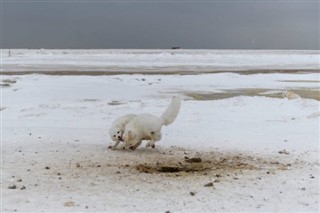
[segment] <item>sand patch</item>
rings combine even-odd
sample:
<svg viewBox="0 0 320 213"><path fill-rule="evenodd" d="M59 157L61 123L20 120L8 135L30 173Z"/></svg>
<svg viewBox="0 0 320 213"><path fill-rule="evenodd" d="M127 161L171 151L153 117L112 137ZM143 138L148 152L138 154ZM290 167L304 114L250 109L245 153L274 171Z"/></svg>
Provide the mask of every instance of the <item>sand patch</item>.
<svg viewBox="0 0 320 213"><path fill-rule="evenodd" d="M127 103L125 102L116 100L112 100L114 101L108 102L108 105L122 105Z"/></svg>
<svg viewBox="0 0 320 213"><path fill-rule="evenodd" d="M141 196L151 197L160 191L165 192L167 197L172 193L178 196L196 196L210 192L219 193L225 193L225 187L233 188L241 185L248 187L249 182L251 190L256 189L256 184L265 187L264 183L272 181L277 187L284 187L283 182L274 180L279 178L295 176L296 172L307 167L312 175L311 170L314 165L310 165L292 156L277 153L267 156L259 154L231 151L199 151L176 146L165 148L159 146L155 149L140 148L134 151L116 150L109 150L105 154L106 146L69 143L48 143L41 139L35 144L4 151L3 160L3 181L2 186L4 197L4 208L12 212L8 207L10 202L19 211L24 211L28 208L30 203L40 209L45 210L47 203L51 202L60 210L71 207L81 211L94 208L98 205L104 205L99 208L106 208L111 205L117 206L117 203L127 202L127 193L131 193L137 203ZM318 177L314 175L307 178L311 181L316 182ZM17 199L22 192L28 200ZM122 201L117 202L120 196ZM97 202L102 196L103 200ZM93 199L87 200L88 196Z"/></svg>
<svg viewBox="0 0 320 213"><path fill-rule="evenodd" d="M279 82L283 82L298 83L320 83L320 81L318 80L283 80Z"/></svg>
<svg viewBox="0 0 320 213"><path fill-rule="evenodd" d="M205 151L200 152L179 147L161 148L152 149L146 148L140 148L134 151L116 150L109 150L105 153L106 147L98 147L78 144L80 145L69 145L61 147L50 145L50 149L40 151L34 150L33 152L25 151L21 148L16 150L16 156L6 163L10 169L11 175L23 178L23 173L35 172L34 175L38 176L38 181L42 175L49 185L50 180L55 181L59 178L68 182L79 178L89 182L93 181L91 178L95 179L107 175L120 173L134 176L140 173L147 173L155 176L164 175L168 177L186 176L197 176L216 175L223 177L232 174L245 173L246 171L253 172L285 170L290 169L294 163L285 161L291 156L282 157L279 153L276 158L268 158L256 156L238 152L223 152L213 151L209 152ZM33 184L40 184L39 182Z"/></svg>
<svg viewBox="0 0 320 213"><path fill-rule="evenodd" d="M98 102L102 100L99 99L83 99L82 102Z"/></svg>
<svg viewBox="0 0 320 213"><path fill-rule="evenodd" d="M185 95L195 100L218 100L236 97L237 96L249 96L251 97L256 96L260 96L274 98L283 98L282 93L282 91L259 88L248 88L248 89L226 90L221 90L221 92L205 92L189 91L182 93ZM289 91L291 91L295 93L300 95L302 98L311 99L317 100L320 101L320 90L316 89L293 89Z"/></svg>
<svg viewBox="0 0 320 213"><path fill-rule="evenodd" d="M5 79L1 81L4 83L13 84L17 82L17 80L15 79Z"/></svg>
<svg viewBox="0 0 320 213"><path fill-rule="evenodd" d="M0 84L0 87L7 88L5 87L10 87L17 82L17 80L13 78L9 78L7 79L3 79Z"/></svg>

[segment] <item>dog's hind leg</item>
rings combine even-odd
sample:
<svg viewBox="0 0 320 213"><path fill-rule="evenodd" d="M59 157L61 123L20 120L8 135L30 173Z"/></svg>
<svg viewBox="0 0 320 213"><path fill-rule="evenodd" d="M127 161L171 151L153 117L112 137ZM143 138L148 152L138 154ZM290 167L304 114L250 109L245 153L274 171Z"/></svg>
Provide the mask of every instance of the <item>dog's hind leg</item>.
<svg viewBox="0 0 320 213"><path fill-rule="evenodd" d="M161 132L151 132L151 140L152 141L148 142L147 147L150 147L155 148L155 142L160 140L162 136Z"/></svg>
<svg viewBox="0 0 320 213"><path fill-rule="evenodd" d="M146 147L150 147L155 148L155 143L156 141L152 139L151 140L151 141L147 143Z"/></svg>

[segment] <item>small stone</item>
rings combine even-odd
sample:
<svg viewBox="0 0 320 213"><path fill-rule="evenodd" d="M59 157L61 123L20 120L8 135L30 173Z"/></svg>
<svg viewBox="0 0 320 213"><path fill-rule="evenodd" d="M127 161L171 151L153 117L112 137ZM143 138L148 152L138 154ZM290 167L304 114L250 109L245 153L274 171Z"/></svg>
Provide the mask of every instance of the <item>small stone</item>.
<svg viewBox="0 0 320 213"><path fill-rule="evenodd" d="M23 186L19 189L24 190L27 188L24 186Z"/></svg>
<svg viewBox="0 0 320 213"><path fill-rule="evenodd" d="M171 166L164 166L160 167L159 171L165 173L172 173L179 172L179 170L180 172L179 167Z"/></svg>
<svg viewBox="0 0 320 213"><path fill-rule="evenodd" d="M17 182L22 182L22 179L18 179Z"/></svg>
<svg viewBox="0 0 320 213"><path fill-rule="evenodd" d="M9 189L16 189L17 188L16 185L12 185L7 188Z"/></svg>
<svg viewBox="0 0 320 213"><path fill-rule="evenodd" d="M60 173L59 171L57 174L58 176L62 174Z"/></svg>
<svg viewBox="0 0 320 213"><path fill-rule="evenodd" d="M213 182L210 182L206 184L205 183L204 187L212 187L213 186Z"/></svg>
<svg viewBox="0 0 320 213"><path fill-rule="evenodd" d="M303 188L300 189L303 191L305 191L307 189L303 187Z"/></svg>
<svg viewBox="0 0 320 213"><path fill-rule="evenodd" d="M198 157L196 158L185 159L186 162L191 163L199 163L203 160L202 159Z"/></svg>
<svg viewBox="0 0 320 213"><path fill-rule="evenodd" d="M284 149L280 151L277 153L282 154L289 155L290 153Z"/></svg>
<svg viewBox="0 0 320 213"><path fill-rule="evenodd" d="M69 202L65 202L64 205L66 207L72 207L76 204L72 201L67 201Z"/></svg>
<svg viewBox="0 0 320 213"><path fill-rule="evenodd" d="M194 192L190 192L190 195L193 196L196 194Z"/></svg>
<svg viewBox="0 0 320 213"><path fill-rule="evenodd" d="M97 165L97 167L101 167L101 165Z"/></svg>
<svg viewBox="0 0 320 213"><path fill-rule="evenodd" d="M44 168L48 170L51 168L47 166Z"/></svg>

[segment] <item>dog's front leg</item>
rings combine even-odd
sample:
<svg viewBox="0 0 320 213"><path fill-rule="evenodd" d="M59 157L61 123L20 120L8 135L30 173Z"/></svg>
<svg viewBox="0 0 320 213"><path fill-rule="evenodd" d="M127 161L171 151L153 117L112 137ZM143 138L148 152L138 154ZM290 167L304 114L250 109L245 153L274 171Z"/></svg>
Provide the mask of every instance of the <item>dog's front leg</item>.
<svg viewBox="0 0 320 213"><path fill-rule="evenodd" d="M124 150L127 150L131 148L132 147L131 143L132 144L131 142L125 142L125 145L123 147Z"/></svg>
<svg viewBox="0 0 320 213"><path fill-rule="evenodd" d="M142 141L139 141L139 142L132 146L130 146L130 149L134 150L141 145Z"/></svg>
<svg viewBox="0 0 320 213"><path fill-rule="evenodd" d="M112 146L113 145L108 146L108 148L113 150L117 147L120 142L121 141L116 141L116 143Z"/></svg>

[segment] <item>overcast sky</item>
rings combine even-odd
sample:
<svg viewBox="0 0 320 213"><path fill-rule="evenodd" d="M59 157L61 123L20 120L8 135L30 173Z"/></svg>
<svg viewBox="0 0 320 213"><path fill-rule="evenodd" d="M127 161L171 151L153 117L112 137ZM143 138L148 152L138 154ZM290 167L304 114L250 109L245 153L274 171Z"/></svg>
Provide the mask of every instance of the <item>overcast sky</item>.
<svg viewBox="0 0 320 213"><path fill-rule="evenodd" d="M1 48L130 48L165 49L177 46L187 49L320 49L320 13L320 1L261 1L257 0L249 1L171 1L166 0L160 1L147 0L143 1L101 1L88 0L84 1L42 0L33 1L23 0L2 0L1 20L2 26L1 35L2 41Z"/></svg>

